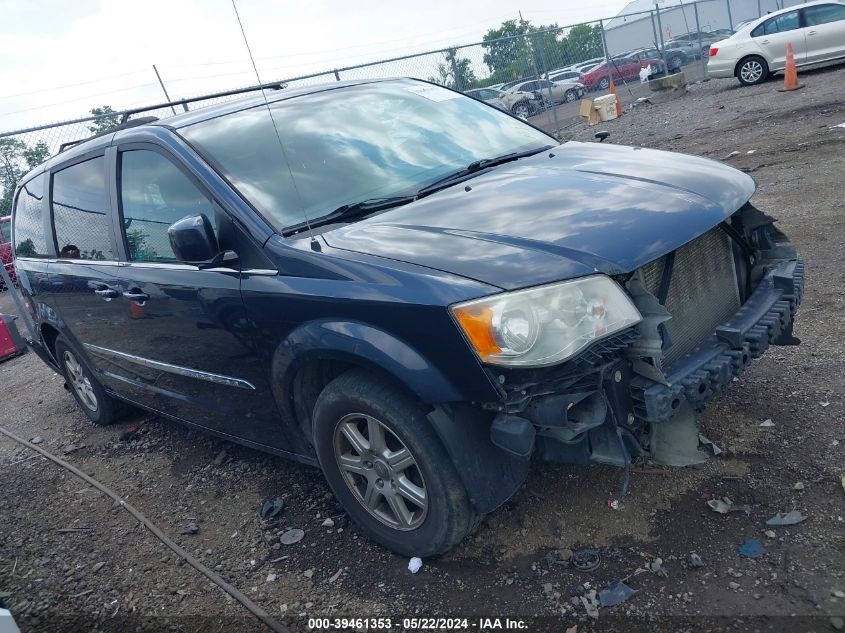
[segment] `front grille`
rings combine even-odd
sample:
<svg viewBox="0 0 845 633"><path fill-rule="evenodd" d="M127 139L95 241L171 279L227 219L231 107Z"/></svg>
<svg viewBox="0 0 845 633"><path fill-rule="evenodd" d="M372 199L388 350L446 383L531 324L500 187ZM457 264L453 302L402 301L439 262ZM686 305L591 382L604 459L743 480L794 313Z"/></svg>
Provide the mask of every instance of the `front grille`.
<svg viewBox="0 0 845 633"><path fill-rule="evenodd" d="M673 317L664 325L673 344L664 351L664 362L667 366L691 351L741 308L730 236L717 227L676 250L673 268L665 306ZM638 275L645 288L654 295L658 295L667 258L664 256L640 268Z"/></svg>

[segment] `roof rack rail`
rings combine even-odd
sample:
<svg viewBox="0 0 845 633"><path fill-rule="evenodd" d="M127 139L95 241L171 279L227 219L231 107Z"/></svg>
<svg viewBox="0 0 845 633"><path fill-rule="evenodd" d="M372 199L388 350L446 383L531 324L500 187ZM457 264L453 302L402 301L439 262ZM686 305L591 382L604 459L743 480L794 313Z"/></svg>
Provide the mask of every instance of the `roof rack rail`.
<svg viewBox="0 0 845 633"><path fill-rule="evenodd" d="M160 119L154 116L141 117L133 120L126 120L125 114L121 122L89 137L63 143L60 145L58 153L62 152L66 149L90 140L109 134L125 129L132 128L154 122Z"/></svg>

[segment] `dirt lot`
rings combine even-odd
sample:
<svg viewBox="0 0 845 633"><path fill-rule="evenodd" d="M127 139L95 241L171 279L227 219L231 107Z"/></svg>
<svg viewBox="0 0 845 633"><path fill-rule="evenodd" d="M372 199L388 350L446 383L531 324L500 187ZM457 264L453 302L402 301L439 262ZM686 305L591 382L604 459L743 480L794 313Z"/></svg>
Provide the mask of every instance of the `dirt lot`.
<svg viewBox="0 0 845 633"><path fill-rule="evenodd" d="M438 560L427 560L418 575L408 573L407 562L366 541L346 519L317 471L210 438L142 413L111 429L91 427L62 387L62 380L31 354L0 364L1 426L26 438L41 436L43 446L115 489L193 554L294 630L306 630L313 616L386 616L398 627L403 616L465 616L476 630L479 616L530 618L531 630L688 630L831 631L845 613L845 492L839 479L845 471L845 141L845 98L845 68L803 73L804 90L781 94L778 81L747 89L728 79L699 84L673 99L654 100L601 127L612 132L610 141L692 153L720 160L752 174L760 186L754 203L779 219L808 263L808 289L795 327L802 346L772 348L700 420L704 433L726 450L700 467L678 470L639 466L632 474L630 493L617 510L606 503L620 489L621 471L608 468L536 464L528 483L510 503L485 519L474 536ZM191 568L178 560L124 511L63 470L4 438L0 439L0 589L24 632L87 630L262 631L263 626ZM596 621L571 600L577 587L603 588L655 560L661 558L668 578L649 571L630 577L628 584L639 592L623 605L602 609ZM584 573L559 562L570 548L598 546L603 560L596 570ZM764 534L766 518L795 508L808 518L803 523ZM287 506L279 520L265 525L256 514L261 501L281 494ZM705 502L723 495L749 510L717 515ZM750 537L760 539L767 553L755 559L739 557L737 547ZM306 530L303 541L282 546L278 536L291 526ZM142 435L132 441L118 440L130 422L139 423ZM570 128L575 140L590 140L595 129ZM705 566L693 569L686 560L690 551L699 554ZM197 534L179 534L189 522L200 526Z"/></svg>

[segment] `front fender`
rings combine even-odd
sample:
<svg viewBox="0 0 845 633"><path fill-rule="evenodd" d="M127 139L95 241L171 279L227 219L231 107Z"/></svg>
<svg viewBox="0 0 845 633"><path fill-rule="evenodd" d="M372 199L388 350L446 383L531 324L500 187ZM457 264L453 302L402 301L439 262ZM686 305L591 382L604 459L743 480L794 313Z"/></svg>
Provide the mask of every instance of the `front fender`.
<svg viewBox="0 0 845 633"><path fill-rule="evenodd" d="M279 346L273 357L273 367L274 385L288 391L298 370L307 363L316 359L333 359L376 368L388 374L403 384L423 402L429 404L462 400L465 398L458 388L435 366L420 353L393 335L366 323L351 321L322 320L307 323L294 330ZM289 393L281 393L280 403L289 401Z"/></svg>

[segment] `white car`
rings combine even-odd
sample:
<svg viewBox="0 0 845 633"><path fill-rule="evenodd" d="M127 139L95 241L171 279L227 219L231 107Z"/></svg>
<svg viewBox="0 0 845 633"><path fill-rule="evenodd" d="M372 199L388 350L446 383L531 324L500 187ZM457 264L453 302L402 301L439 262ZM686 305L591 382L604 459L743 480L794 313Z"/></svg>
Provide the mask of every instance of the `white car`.
<svg viewBox="0 0 845 633"><path fill-rule="evenodd" d="M533 79L515 85L509 88L508 92L525 92L539 94L544 101L551 101L555 103L572 102L584 95L586 90L583 84L575 81L560 81L554 82L543 79Z"/></svg>
<svg viewBox="0 0 845 633"><path fill-rule="evenodd" d="M744 86L762 83L770 74L784 69L787 43L792 43L796 65L801 66L845 59L845 3L838 0L818 0L777 11L752 21L738 29L736 33L727 39L715 42L710 46L707 70L711 77L736 77Z"/></svg>
<svg viewBox="0 0 845 633"><path fill-rule="evenodd" d="M522 118L526 118L535 114L541 109L542 103L534 94L516 91L510 91L504 92L493 87L465 90L465 94L503 110L508 111Z"/></svg>

